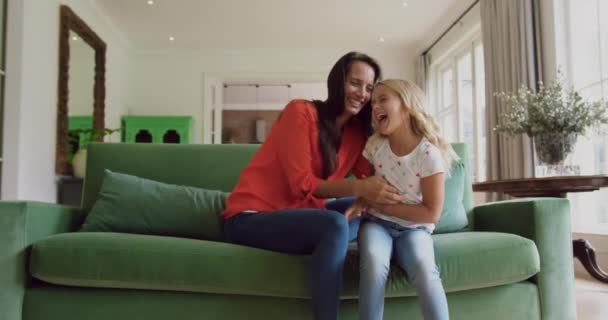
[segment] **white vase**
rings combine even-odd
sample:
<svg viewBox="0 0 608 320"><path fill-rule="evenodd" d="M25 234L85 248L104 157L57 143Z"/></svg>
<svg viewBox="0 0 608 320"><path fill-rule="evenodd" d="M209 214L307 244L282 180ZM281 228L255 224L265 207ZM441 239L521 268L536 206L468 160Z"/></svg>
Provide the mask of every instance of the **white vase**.
<svg viewBox="0 0 608 320"><path fill-rule="evenodd" d="M79 149L74 155L72 161L73 172L74 176L81 178L85 178L86 168L87 150L85 149Z"/></svg>

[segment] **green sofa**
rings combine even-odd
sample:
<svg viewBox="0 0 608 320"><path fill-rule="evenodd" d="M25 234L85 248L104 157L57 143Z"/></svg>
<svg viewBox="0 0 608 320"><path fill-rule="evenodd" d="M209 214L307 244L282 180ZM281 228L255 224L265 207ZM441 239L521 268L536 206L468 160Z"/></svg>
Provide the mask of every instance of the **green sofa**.
<svg viewBox="0 0 608 320"><path fill-rule="evenodd" d="M82 209L46 203L11 201L0 201L0 320L99 319L264 319L312 319L307 285L308 257L284 254L226 243L221 241L105 232L76 232L95 201L99 191L105 169L169 183L229 191L238 179L240 171L258 148L252 145L157 145L135 144L90 144L88 152L88 161ZM471 184L467 178L462 198L469 218L469 230L434 235L437 261L447 294L451 319L551 319L575 319L569 203L564 199L526 199L487 204L473 208ZM421 319L415 292L399 270L392 270L387 284L385 319ZM352 247L346 262L341 307L341 319L357 319L358 269L356 246ZM455 143L454 148L463 158L466 154L464 145Z"/></svg>

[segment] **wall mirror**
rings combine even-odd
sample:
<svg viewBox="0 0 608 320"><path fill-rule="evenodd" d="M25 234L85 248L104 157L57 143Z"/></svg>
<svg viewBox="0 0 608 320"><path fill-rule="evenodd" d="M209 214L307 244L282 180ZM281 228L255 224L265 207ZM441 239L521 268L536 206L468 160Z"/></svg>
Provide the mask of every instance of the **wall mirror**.
<svg viewBox="0 0 608 320"><path fill-rule="evenodd" d="M105 70L106 44L94 31L67 6L60 6L59 58L57 132L56 157L56 173L60 175L72 175L72 169L70 162L71 155L80 147L78 139L69 139L70 132L76 129L96 129L100 130L104 129L105 106Z"/></svg>

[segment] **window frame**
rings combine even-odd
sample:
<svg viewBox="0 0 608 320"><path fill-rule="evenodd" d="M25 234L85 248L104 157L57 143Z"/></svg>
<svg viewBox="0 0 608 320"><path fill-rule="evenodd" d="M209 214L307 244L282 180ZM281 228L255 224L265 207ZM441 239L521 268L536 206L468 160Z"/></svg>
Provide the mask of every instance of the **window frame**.
<svg viewBox="0 0 608 320"><path fill-rule="evenodd" d="M485 150L480 144L482 141L482 121L486 120L481 118L481 107L478 103L477 96L481 87L478 86L477 71L478 65L475 50L479 45L483 46L481 28L480 26L471 33L466 35L436 61L432 61L430 68L430 99L434 116L441 127L446 117L455 115L456 122L454 125L456 129L455 142L464 142L464 119L463 108L460 104L459 98L461 93L458 83L459 76L458 67L458 61L467 55L470 55L471 61L471 66L472 84L471 93L473 124L472 167L470 173L474 181L479 181L481 176L484 180L488 173L480 171L486 171L487 167L483 165L481 154L482 150L485 154L489 146L487 136ZM445 108L444 100L443 73L451 68L452 72L452 106L449 108ZM484 100L486 92L482 92ZM441 131L444 135L446 131Z"/></svg>

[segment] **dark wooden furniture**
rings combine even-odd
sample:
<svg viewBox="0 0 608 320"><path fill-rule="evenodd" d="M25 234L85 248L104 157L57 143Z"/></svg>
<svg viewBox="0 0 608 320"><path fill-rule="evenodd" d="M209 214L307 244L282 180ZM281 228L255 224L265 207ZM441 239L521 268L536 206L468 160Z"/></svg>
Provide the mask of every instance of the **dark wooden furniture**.
<svg viewBox="0 0 608 320"><path fill-rule="evenodd" d="M58 183L57 195L58 197L57 202L60 204L72 205L77 207L81 207L81 203L83 188L83 179L81 178L69 176L64 176L59 178Z"/></svg>
<svg viewBox="0 0 608 320"><path fill-rule="evenodd" d="M480 192L495 192L504 193L516 197L556 197L565 198L568 192L588 192L598 190L603 187L608 187L608 176L562 176L558 177L530 178L482 182L473 184L473 191ZM603 282L608 283L608 274L599 267L597 263L594 249L588 241L584 239L573 240L573 255L580 260L587 271L595 278Z"/></svg>

